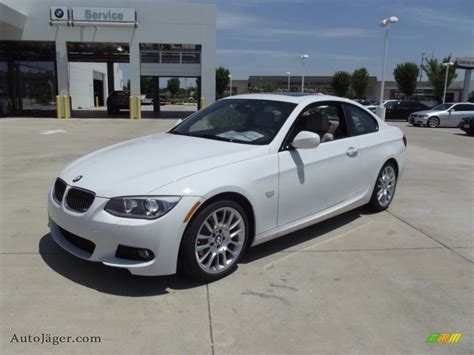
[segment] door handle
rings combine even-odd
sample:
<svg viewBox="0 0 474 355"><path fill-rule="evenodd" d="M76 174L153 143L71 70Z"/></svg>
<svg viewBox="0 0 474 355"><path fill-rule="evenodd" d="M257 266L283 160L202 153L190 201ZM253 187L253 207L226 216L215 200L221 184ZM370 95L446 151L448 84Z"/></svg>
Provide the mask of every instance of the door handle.
<svg viewBox="0 0 474 355"><path fill-rule="evenodd" d="M358 149L354 147L349 147L347 151L346 152L347 155L352 158L357 156L358 154Z"/></svg>

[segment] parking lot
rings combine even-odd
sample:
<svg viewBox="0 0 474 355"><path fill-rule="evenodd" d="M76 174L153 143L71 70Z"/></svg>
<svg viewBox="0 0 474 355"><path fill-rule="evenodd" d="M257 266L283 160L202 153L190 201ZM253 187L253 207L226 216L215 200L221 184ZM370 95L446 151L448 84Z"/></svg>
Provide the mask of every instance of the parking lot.
<svg viewBox="0 0 474 355"><path fill-rule="evenodd" d="M70 161L96 149L127 139L161 131L172 125L175 120L75 120L10 118L0 120L1 190L0 222L1 282L1 354L79 353L162 354L274 354L278 353L371 354L473 353L474 300L473 265L474 258L473 223L474 140L457 129L416 128L400 122L394 123L405 131L408 141L408 166L398 186L394 202L386 213L370 214L362 208L249 250L235 273L210 285L193 283L179 277L135 277L124 271L77 259L57 247L48 233L47 220L47 190L59 172ZM100 343L62 343L57 345L11 342L12 336L42 335L58 336L100 336ZM428 333L462 333L458 344L425 344ZM157 155L171 152L143 152Z"/></svg>

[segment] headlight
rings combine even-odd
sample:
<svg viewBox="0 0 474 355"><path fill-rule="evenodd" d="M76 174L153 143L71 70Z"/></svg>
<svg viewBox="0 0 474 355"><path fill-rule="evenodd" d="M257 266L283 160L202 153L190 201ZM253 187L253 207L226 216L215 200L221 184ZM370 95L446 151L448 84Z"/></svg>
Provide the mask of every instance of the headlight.
<svg viewBox="0 0 474 355"><path fill-rule="evenodd" d="M105 206L104 210L116 216L128 218L151 219L155 219L162 216L170 211L179 201L182 198L178 196L129 196L123 197L112 198Z"/></svg>

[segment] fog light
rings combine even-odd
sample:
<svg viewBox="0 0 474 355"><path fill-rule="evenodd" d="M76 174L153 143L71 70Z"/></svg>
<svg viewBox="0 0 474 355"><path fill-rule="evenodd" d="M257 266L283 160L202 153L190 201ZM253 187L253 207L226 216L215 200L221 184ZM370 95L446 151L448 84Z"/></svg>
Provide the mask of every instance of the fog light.
<svg viewBox="0 0 474 355"><path fill-rule="evenodd" d="M150 258L150 252L147 250L141 249L138 251L138 255L142 258L146 260Z"/></svg>

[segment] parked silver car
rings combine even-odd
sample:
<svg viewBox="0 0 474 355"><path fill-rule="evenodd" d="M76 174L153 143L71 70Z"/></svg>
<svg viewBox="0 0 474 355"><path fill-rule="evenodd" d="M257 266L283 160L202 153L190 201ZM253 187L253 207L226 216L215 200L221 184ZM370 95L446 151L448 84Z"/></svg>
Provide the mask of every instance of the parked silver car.
<svg viewBox="0 0 474 355"><path fill-rule="evenodd" d="M459 123L464 116L474 114L474 103L463 102L461 103L446 103L436 106L429 110L414 112L409 117L409 122L415 126L424 126L433 128L442 126L443 127L458 127Z"/></svg>

